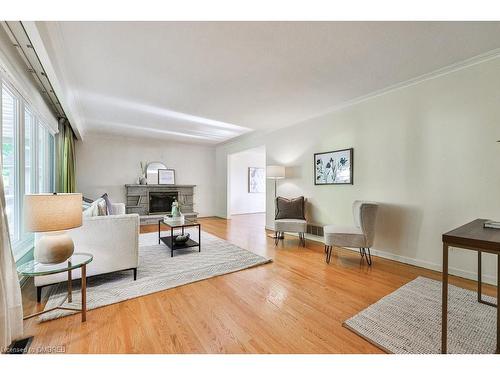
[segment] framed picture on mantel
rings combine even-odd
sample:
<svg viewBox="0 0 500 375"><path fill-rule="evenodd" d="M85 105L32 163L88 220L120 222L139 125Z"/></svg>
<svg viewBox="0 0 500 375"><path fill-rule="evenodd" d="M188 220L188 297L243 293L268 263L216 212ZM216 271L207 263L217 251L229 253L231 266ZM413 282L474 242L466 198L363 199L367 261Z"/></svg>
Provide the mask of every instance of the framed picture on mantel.
<svg viewBox="0 0 500 375"><path fill-rule="evenodd" d="M175 170L173 169L158 169L158 184L171 185L175 185Z"/></svg>

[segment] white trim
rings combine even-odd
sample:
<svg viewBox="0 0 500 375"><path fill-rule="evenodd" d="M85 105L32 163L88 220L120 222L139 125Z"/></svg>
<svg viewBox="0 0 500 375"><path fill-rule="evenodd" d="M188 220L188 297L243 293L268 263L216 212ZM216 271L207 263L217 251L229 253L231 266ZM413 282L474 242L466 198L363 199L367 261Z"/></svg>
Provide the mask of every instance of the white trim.
<svg viewBox="0 0 500 375"><path fill-rule="evenodd" d="M431 262L408 257L397 255L387 252L375 249L371 249L372 254L383 258L393 260L398 262L433 270L436 271L441 272L442 266L443 265ZM454 267L449 267L449 274L476 281L477 279L477 273L469 271ZM496 275L484 274L483 273L482 278L483 282L489 284L496 285Z"/></svg>
<svg viewBox="0 0 500 375"><path fill-rule="evenodd" d="M388 252L371 248L371 254L385 259L392 260L397 262L432 270L439 272L441 272L442 265L440 264L414 258L398 255ZM471 280L477 281L477 273L453 267L449 267L449 274L465 278ZM496 275L484 274L482 276L483 283L487 283L496 286ZM322 243L324 243L323 237L306 234L306 239ZM358 249L342 248L354 252L358 252ZM272 231L275 229L266 225L265 229ZM297 234L291 233L286 233L293 236L297 236Z"/></svg>
<svg viewBox="0 0 500 375"><path fill-rule="evenodd" d="M49 144L48 135L50 132L39 117L39 115L24 98L12 83L4 79L6 75L0 70L0 99L3 94L4 86L6 92L14 97L16 104L16 109L14 114L15 126L13 133L14 138L15 182L14 188L15 192L14 210L15 214L15 219L14 228L11 228L11 233L17 233L16 237L12 242L13 253L16 261L26 255L33 247L34 236L30 233L24 231L23 226L23 200L26 193L25 184L26 162L25 164L26 126L26 109L28 109L32 118L32 125L30 137L31 165L30 176L31 192L40 192L39 187L39 172L41 164L48 166L50 168L42 170L45 174L42 178L45 186L42 187L43 192L49 191L50 183L50 179L52 172L50 169L54 167L52 161L53 156L48 154L49 148ZM3 134L3 126L1 114L1 98L0 100L0 141ZM40 129L46 136L40 143ZM40 151L45 150L43 156L45 160L40 160ZM0 151L2 147L0 142Z"/></svg>
<svg viewBox="0 0 500 375"><path fill-rule="evenodd" d="M24 181L20 181L21 161L24 160L24 151L20 161L20 159L16 157L21 153L20 140L21 135L20 133L22 124L21 111L23 104L18 92L9 82L2 80L0 83L0 95L4 95L4 91L15 100L15 109L13 115L14 126L12 131L13 143L15 180L13 185L15 193L14 206L14 214L15 224L14 228L10 228L10 235L14 235L14 240L11 240L11 244L13 248L21 241L21 233L19 230L21 222L18 213L21 209L21 204L17 196L20 190L21 184ZM3 136L3 116L0 120L0 128ZM1 150L3 146L3 138L0 147ZM5 162L2 159L2 169ZM3 158L3 151L2 153L2 157Z"/></svg>
<svg viewBox="0 0 500 375"><path fill-rule="evenodd" d="M71 125L73 131L77 139L83 139L83 132L85 128L85 120L82 114L81 106L75 94L69 90L64 90L63 83L72 82L72 74L68 74L68 70L63 61L57 66L58 70L56 75L56 67L51 60L49 52L41 36L35 21L22 21L22 24L34 48L52 86ZM49 26L55 28L54 38L51 40L54 51L64 50L63 34L58 23L53 24L55 25ZM58 123L56 127L58 130Z"/></svg>
<svg viewBox="0 0 500 375"><path fill-rule="evenodd" d="M324 116L328 114L337 112L377 97L399 90L420 84L421 83L471 67L475 65L495 59L500 58L500 48L498 48L487 52L424 74L393 85L388 86L382 89L374 91L365 95L360 96L331 107L319 113L294 122L289 125L278 129L256 130L236 137L220 143L216 144L217 147L222 146L229 146L259 135L264 135L285 129Z"/></svg>
<svg viewBox="0 0 500 375"><path fill-rule="evenodd" d="M406 88L417 85L426 81L435 79L484 62L495 59L500 57L500 48L498 48L473 57L424 74L390 86L350 100L328 109L319 114L307 118L294 124L296 124L311 120L356 105L374 98Z"/></svg>
<svg viewBox="0 0 500 375"><path fill-rule="evenodd" d="M50 128L49 130L54 134L58 132L58 123L56 118L45 102L38 89L32 82L29 82L28 76L24 76L18 70L23 68L17 66L11 59L7 52L0 49L0 68L3 72L3 80L10 84L14 89L31 108L34 113L43 120L44 123ZM38 96L38 101L34 100L33 94L34 95ZM1 28L2 33L6 31Z"/></svg>
<svg viewBox="0 0 500 375"><path fill-rule="evenodd" d="M37 107L32 100L30 100L29 96L19 89L20 83L5 71L2 79L2 81L9 86L9 89L14 92L23 103L27 104L34 116L43 121L37 121L53 135L58 134L58 128L52 128L48 124L55 121L55 124L58 124L57 120L53 116L53 121L47 120L46 116L43 116L38 109L38 105ZM2 62L0 58L0 69L4 69L1 64Z"/></svg>

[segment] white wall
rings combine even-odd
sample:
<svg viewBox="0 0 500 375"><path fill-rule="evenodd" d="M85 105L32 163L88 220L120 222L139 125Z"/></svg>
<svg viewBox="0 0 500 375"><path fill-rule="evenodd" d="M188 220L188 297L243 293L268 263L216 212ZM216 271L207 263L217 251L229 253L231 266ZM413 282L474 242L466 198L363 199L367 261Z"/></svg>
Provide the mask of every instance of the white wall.
<svg viewBox="0 0 500 375"><path fill-rule="evenodd" d="M228 196L229 200L228 215L252 213L261 213L265 212L266 206L266 198L265 193L249 193L248 188L248 171L249 167L254 167L265 168L266 164L266 155L264 147L257 147L241 152L228 155Z"/></svg>
<svg viewBox="0 0 500 375"><path fill-rule="evenodd" d="M476 218L500 219L500 144L496 142L500 137L500 58L483 62L377 96L285 129L265 134L253 134L217 148L217 188L221 193L217 203L217 214L223 216L226 212L225 189L227 154L262 144L266 146L267 164L281 164L287 166L287 179L279 183L279 194L286 196L305 195L309 200L308 213L309 220L322 224L333 223L352 224L351 203L358 198L381 202L375 248L382 256L434 269L440 269L442 258L442 233ZM354 147L354 186L315 186L313 182L313 153ZM450 266L453 273L474 279L477 265L475 253L457 249L450 254ZM484 272L488 281L496 280L496 269L494 259L485 255ZM268 181L267 208L267 226L273 226L273 189Z"/></svg>
<svg viewBox="0 0 500 375"><path fill-rule="evenodd" d="M215 212L215 150L213 146L198 145L175 142L168 142L150 139L128 138L126 137L88 134L83 141L76 142L76 179L78 191L91 198L95 198L107 192L113 202L125 202L125 184L135 183L140 173L140 161L161 161L169 168L175 169L177 184L195 184L194 209L201 216L212 216Z"/></svg>

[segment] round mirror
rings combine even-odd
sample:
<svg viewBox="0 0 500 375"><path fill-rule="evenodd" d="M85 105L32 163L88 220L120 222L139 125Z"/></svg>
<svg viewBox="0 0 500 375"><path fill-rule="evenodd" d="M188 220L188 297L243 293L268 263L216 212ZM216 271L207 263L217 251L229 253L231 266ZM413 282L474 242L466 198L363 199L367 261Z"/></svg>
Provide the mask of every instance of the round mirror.
<svg viewBox="0 0 500 375"><path fill-rule="evenodd" d="M147 164L146 171L147 184L150 185L154 184L158 184L158 169L167 169L167 168L164 163L158 162L151 162Z"/></svg>

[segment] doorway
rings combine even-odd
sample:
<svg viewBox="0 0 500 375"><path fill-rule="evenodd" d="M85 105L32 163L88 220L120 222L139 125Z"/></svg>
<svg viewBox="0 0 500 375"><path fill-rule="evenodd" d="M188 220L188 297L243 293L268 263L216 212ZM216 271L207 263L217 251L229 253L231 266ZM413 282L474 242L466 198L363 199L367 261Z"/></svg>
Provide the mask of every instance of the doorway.
<svg viewBox="0 0 500 375"><path fill-rule="evenodd" d="M252 214L265 214L266 208L266 150L264 145L228 155L227 166L227 171L228 175L227 182L227 215L229 219L232 215Z"/></svg>

